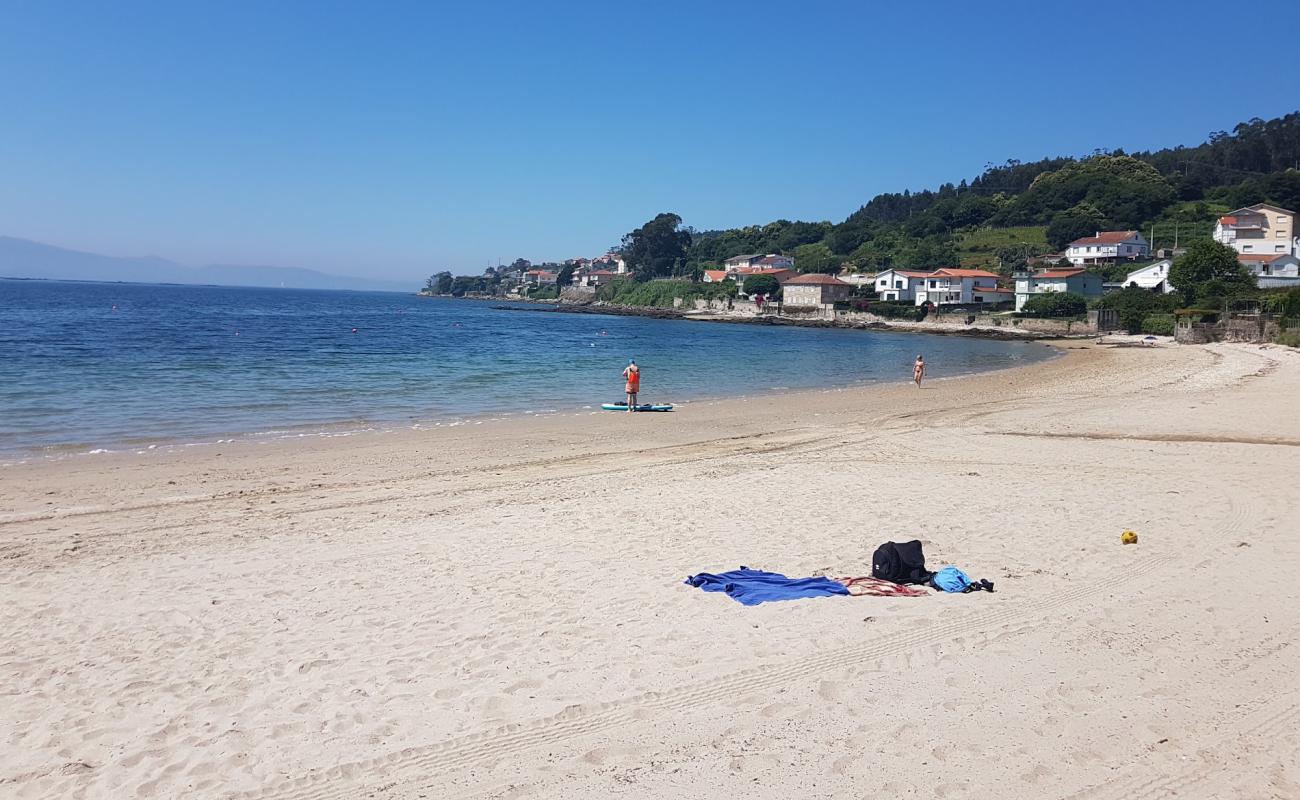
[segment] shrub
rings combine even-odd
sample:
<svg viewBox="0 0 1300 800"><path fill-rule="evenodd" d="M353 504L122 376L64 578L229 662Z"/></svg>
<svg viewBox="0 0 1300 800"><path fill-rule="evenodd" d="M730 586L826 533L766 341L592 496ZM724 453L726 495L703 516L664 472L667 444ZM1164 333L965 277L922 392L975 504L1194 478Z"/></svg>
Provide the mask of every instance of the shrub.
<svg viewBox="0 0 1300 800"><path fill-rule="evenodd" d="M1118 310L1121 325L1127 332L1135 334L1142 332L1142 325L1147 316L1154 313L1162 313L1167 314L1175 310L1178 305L1178 298L1174 295L1164 295L1137 287L1130 286L1102 297L1096 304L1096 308Z"/></svg>
<svg viewBox="0 0 1300 800"><path fill-rule="evenodd" d="M1174 334L1175 324L1175 317L1171 314L1152 314L1145 317L1141 324L1141 332L1148 335L1171 336Z"/></svg>
<svg viewBox="0 0 1300 800"><path fill-rule="evenodd" d="M1045 292L1032 295L1027 301L1022 309L1022 314L1035 317L1073 317L1086 313L1087 307L1087 300L1081 295L1069 292Z"/></svg>
<svg viewBox="0 0 1300 800"><path fill-rule="evenodd" d="M887 319L901 319L915 321L923 321L928 309L924 306L918 306L909 303L895 302L877 302L868 304L864 310Z"/></svg>
<svg viewBox="0 0 1300 800"><path fill-rule="evenodd" d="M743 285L743 292L747 295L753 295L760 294L769 297L776 295L780 289L780 285L777 279L769 274L756 274L745 277Z"/></svg>
<svg viewBox="0 0 1300 800"><path fill-rule="evenodd" d="M1300 331L1287 331L1280 334L1276 339L1276 343L1293 348L1300 348Z"/></svg>

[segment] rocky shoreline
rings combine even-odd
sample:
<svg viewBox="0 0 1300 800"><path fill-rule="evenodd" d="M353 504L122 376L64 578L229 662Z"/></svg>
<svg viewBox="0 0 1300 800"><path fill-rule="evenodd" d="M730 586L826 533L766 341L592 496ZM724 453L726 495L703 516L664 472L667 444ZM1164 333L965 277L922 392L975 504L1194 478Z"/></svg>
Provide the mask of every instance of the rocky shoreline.
<svg viewBox="0 0 1300 800"><path fill-rule="evenodd" d="M874 330L1006 340L1032 341L1047 338L1061 338L1060 335L1006 328L971 325L966 326L931 322L873 321L829 319L802 319L786 316L719 313L715 311L700 311L684 312L678 309L608 305L594 303L581 305L534 301L537 307L520 307L516 305L493 305L494 309L507 311L584 314L614 316L636 316L660 319L738 324ZM1093 336L1089 333L1075 336Z"/></svg>

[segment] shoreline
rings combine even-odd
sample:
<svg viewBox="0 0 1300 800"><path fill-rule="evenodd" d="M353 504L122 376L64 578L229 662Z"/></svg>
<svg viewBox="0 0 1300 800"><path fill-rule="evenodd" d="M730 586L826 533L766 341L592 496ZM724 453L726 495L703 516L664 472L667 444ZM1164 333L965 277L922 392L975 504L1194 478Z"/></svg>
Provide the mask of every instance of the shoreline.
<svg viewBox="0 0 1300 800"><path fill-rule="evenodd" d="M1300 569L1300 491L1284 480L1260 484L1260 464L1283 476L1300 469L1300 421L1277 411L1277 399L1300 392L1300 351L1238 344L1135 349L1066 342L1063 357L1019 368L927 383L809 391L694 405L680 413L515 419L496 425L29 464L5 472L0 492L0 680L12 688L0 788L18 800L72 797L432 797L789 796L815 782L822 793L909 792L907 776L941 772L934 794L962 798L994 784L1005 797L1125 797L1170 786L1200 796L1287 796L1300 779L1300 726L1295 717L1300 624L1283 611L1300 603L1300 586L1260 577ZM750 566L796 576L869 575L876 545L918 539L932 568L949 563L996 583L996 593L808 599L750 607L683 585L686 575Z"/></svg>
<svg viewBox="0 0 1300 800"><path fill-rule="evenodd" d="M149 456L165 452L222 446L239 447L280 442L391 435L406 432L434 431L459 427L563 417L584 417L610 414L595 403L582 406L559 406L542 410L496 410L402 421L386 420L343 420L333 423L287 426L277 430L223 433L200 439L164 437L131 443L119 442L84 443L0 452L0 471L37 463L58 463L69 459L88 458L103 459L109 456ZM907 377L893 379L793 388L759 388L747 393L702 396L686 399L668 399L664 401L677 407L673 414L689 407L741 402L762 398L861 390L879 387L911 384ZM1061 358L1069 348L1067 340L1042 339L1025 342L1056 348L1057 354L1041 361L997 367L968 373L928 378L929 383L962 380L1035 367Z"/></svg>

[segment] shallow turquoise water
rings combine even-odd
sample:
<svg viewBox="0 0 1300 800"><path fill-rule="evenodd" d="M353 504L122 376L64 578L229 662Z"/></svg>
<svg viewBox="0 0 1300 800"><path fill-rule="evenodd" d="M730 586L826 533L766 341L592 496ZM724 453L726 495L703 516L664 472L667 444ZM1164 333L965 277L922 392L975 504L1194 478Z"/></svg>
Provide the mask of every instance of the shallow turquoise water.
<svg viewBox="0 0 1300 800"><path fill-rule="evenodd" d="M420 298L403 294L0 280L0 453L60 452L209 440L225 436L310 431L339 425L365 427L445 421L472 415L577 409L621 399L623 366L633 357L643 369L642 402L681 402L759 392L910 379L912 359L923 351L933 378L1020 365L1052 357L1049 348L1026 343L892 333L689 322L641 318L498 310L483 302Z"/></svg>

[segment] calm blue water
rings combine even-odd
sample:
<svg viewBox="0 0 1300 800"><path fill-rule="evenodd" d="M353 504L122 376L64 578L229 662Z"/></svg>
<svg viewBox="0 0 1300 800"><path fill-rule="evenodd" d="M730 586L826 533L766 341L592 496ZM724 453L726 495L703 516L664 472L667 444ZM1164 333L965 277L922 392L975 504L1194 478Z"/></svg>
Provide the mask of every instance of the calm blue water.
<svg viewBox="0 0 1300 800"><path fill-rule="evenodd" d="M400 294L0 280L0 453L63 452L320 429L339 425L364 427L444 421L469 415L580 408L621 399L623 366L634 356L643 370L643 402L680 402L778 389L908 380L916 352L924 352L933 378L1005 367L1050 357L1043 345L872 332L700 323L639 318L493 310L487 303L423 298Z"/></svg>

